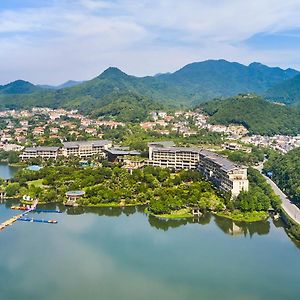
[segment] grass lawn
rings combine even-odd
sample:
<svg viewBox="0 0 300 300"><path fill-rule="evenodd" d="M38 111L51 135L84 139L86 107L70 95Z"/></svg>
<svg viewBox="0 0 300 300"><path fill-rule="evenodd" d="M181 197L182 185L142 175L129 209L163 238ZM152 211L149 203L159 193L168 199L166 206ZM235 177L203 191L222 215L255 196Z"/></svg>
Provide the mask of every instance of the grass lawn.
<svg viewBox="0 0 300 300"><path fill-rule="evenodd" d="M28 181L27 183L29 187L33 185L37 187L43 187L44 185L42 183L43 179L37 179L39 180Z"/></svg>
<svg viewBox="0 0 300 300"><path fill-rule="evenodd" d="M149 211L147 208L145 211L145 213L153 215L160 218L173 219L188 218L193 217L193 215L190 211L189 209L182 209L174 211L173 211L169 214L163 214L157 215L150 212Z"/></svg>
<svg viewBox="0 0 300 300"><path fill-rule="evenodd" d="M216 213L216 215L223 217L228 218L234 221L254 222L265 220L268 218L269 214L266 212L262 211L246 212L244 213L240 211L236 210L232 212L230 212L228 211Z"/></svg>

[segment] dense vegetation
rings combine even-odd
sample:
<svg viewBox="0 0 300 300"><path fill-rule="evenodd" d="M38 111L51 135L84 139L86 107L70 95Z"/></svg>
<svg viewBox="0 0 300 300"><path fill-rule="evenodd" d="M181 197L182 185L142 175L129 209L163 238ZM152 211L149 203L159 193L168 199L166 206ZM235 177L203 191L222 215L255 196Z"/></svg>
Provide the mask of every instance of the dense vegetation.
<svg viewBox="0 0 300 300"><path fill-rule="evenodd" d="M45 167L37 172L26 170L21 170L15 177L13 181L6 188L9 197L20 193L29 195L34 198L38 198L45 202L62 201L66 200L65 193L70 190L85 190L85 197L79 200L79 204L88 206L93 205L133 205L150 203L149 208L150 212L157 214L168 214L175 210L185 209L190 206L198 206L203 209L220 210L224 208L224 199L218 195L212 185L203 179L198 171L182 171L174 173L166 169L156 168L148 166L141 170L134 170L131 175L127 170L115 166L92 168L82 168L69 164L69 166L61 166L61 165Z"/></svg>
<svg viewBox="0 0 300 300"><path fill-rule="evenodd" d="M218 97L226 97L245 92L253 92L262 93L274 85L297 75L297 71L289 69L272 68L256 63L246 66L221 60L211 60L202 62L190 64L174 73L143 77L130 76L115 68L109 68L100 75L93 79L85 82L64 88L54 89L43 89L39 86L35 86L25 81L17 81L4 86L0 86L0 108L28 108L35 106L62 107L72 109L78 109L84 113L90 113L97 109L99 114L119 115L124 108L125 94L127 99L132 95L136 95L125 104L126 109L131 105L134 98L141 97L153 102L171 106L189 106ZM120 97L120 103L117 102Z"/></svg>
<svg viewBox="0 0 300 300"><path fill-rule="evenodd" d="M300 102L300 75L297 75L297 76L289 80L287 80L276 85L269 89L266 94L266 97L271 100L289 104L295 104L293 103L299 104Z"/></svg>
<svg viewBox="0 0 300 300"><path fill-rule="evenodd" d="M210 122L216 124L222 124L227 125L232 123L244 125L248 129L251 134L271 135L278 134L296 134L300 133L300 115L296 110L268 102L257 96L253 95L239 95L241 96L225 99L227 100L217 100L206 103L202 107L205 112L211 115Z"/></svg>
<svg viewBox="0 0 300 300"><path fill-rule="evenodd" d="M239 150L231 151L233 150L224 150L219 153L226 156L227 156L229 160L233 161L247 165L251 165L256 164L263 161L264 159L266 150L253 146L250 148L252 149L250 153Z"/></svg>
<svg viewBox="0 0 300 300"><path fill-rule="evenodd" d="M234 207L244 212L249 211L267 211L271 207L277 210L280 208L280 204L281 202L280 198L276 195L271 187L264 178L259 172L259 171L249 167L248 172L248 177L250 185L248 192L241 192L234 204Z"/></svg>
<svg viewBox="0 0 300 300"><path fill-rule="evenodd" d="M279 186L284 191L286 192L293 201L299 205L300 203L300 158L299 160L300 154L300 148L297 148L293 150L284 155L279 154L276 156L271 156L264 166L265 172L273 172L272 178Z"/></svg>
<svg viewBox="0 0 300 300"><path fill-rule="evenodd" d="M134 94L128 93L124 94L114 94L109 97L110 102L106 105L93 111L92 116L97 117L101 116L112 117L119 121L126 122L140 122L144 120L148 117L150 111L159 110L165 109L163 105L152 101L148 98Z"/></svg>
<svg viewBox="0 0 300 300"><path fill-rule="evenodd" d="M1 150L0 153L0 161L5 161L9 163L10 164L12 164L20 162L19 153L14 151L5 151Z"/></svg>

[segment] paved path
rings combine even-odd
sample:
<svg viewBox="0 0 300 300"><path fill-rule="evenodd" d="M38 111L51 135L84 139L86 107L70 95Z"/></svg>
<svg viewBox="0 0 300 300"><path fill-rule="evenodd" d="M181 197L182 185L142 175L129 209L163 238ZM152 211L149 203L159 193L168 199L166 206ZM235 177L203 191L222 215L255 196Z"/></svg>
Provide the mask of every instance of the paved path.
<svg viewBox="0 0 300 300"><path fill-rule="evenodd" d="M271 186L276 194L280 197L282 201L282 205L281 205L284 210L288 215L293 220L300 225L300 209L288 199L288 198L274 182L268 177L263 174L262 174L267 181Z"/></svg>

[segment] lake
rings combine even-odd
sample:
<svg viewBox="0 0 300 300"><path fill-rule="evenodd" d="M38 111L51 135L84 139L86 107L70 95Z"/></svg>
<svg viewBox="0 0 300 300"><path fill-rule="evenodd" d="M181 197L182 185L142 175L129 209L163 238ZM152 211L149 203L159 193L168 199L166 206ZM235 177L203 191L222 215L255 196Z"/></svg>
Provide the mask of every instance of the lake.
<svg viewBox="0 0 300 300"><path fill-rule="evenodd" d="M15 173L16 173L19 168L17 167L12 167L10 166L6 163L0 162L0 178L4 179L8 179L12 178Z"/></svg>
<svg viewBox="0 0 300 300"><path fill-rule="evenodd" d="M0 283L1 299L24 300L40 299L47 300L90 300L94 299L117 300L148 300L220 299L224 300L299 299L300 250L287 236L281 223L271 221L259 222L248 225L237 224L222 218L216 218L208 214L202 217L199 221L188 220L162 220L145 215L142 208L101 208L97 209L67 208L62 207L64 214L30 214L37 218L55 219L59 221L58 225L18 222L0 233ZM0 205L0 222L15 214L9 207L16 202L9 201Z"/></svg>

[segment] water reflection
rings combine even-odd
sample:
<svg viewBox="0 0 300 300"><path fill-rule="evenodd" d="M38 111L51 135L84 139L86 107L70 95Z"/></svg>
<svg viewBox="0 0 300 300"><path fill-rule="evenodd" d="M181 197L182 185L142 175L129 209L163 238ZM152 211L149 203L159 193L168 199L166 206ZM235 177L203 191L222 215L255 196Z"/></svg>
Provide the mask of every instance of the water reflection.
<svg viewBox="0 0 300 300"><path fill-rule="evenodd" d="M270 231L270 220L250 223L233 221L229 219L215 216L209 213L205 213L201 217L181 219L167 219L159 218L149 215L147 217L149 223L154 229L165 231L189 224L196 223L200 225L204 225L208 224L213 220L216 225L226 234L233 236L248 236L252 237L254 234L261 235L267 235ZM138 213L144 213L145 206L129 207L66 207L61 204L52 203L47 205L41 205L39 209L46 209L53 210L58 209L67 214L70 215L95 214L99 216L114 217L118 217L122 215L129 216ZM19 199L10 199L5 202L5 207L9 209L11 206L19 203ZM285 228L284 223L280 220L273 221L276 228Z"/></svg>
<svg viewBox="0 0 300 300"><path fill-rule="evenodd" d="M176 228L185 225L195 223L201 224L202 225L209 224L211 220L211 214L208 213L198 218L175 219L170 219L160 218L153 216L150 215L148 218L149 224L153 227L159 230L167 231L171 228Z"/></svg>
<svg viewBox="0 0 300 300"><path fill-rule="evenodd" d="M243 222L239 222L233 221L229 219L216 216L215 217L215 222L218 227L225 233L234 236L239 236L243 235L245 236L249 235L251 237L255 234L261 235L265 235L269 233L270 231L270 224L269 220L256 222L249 223Z"/></svg>

